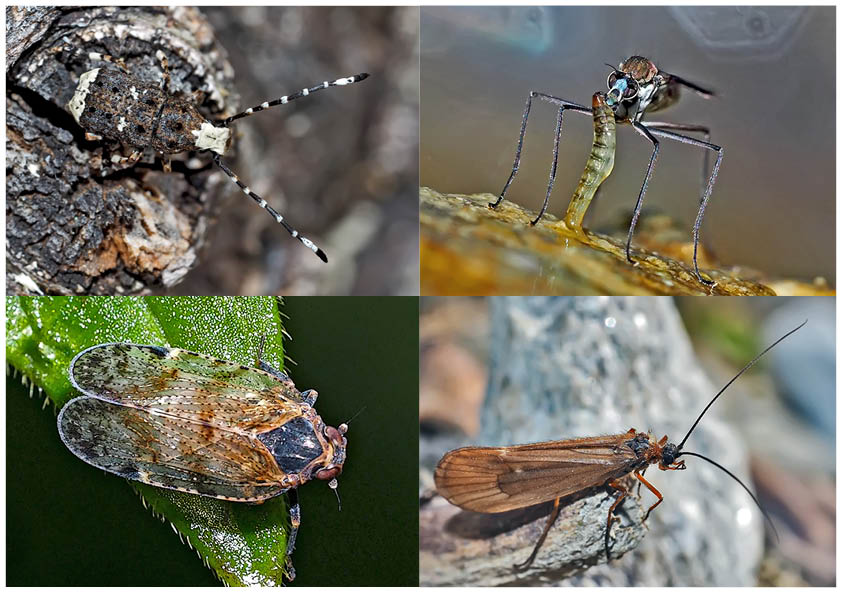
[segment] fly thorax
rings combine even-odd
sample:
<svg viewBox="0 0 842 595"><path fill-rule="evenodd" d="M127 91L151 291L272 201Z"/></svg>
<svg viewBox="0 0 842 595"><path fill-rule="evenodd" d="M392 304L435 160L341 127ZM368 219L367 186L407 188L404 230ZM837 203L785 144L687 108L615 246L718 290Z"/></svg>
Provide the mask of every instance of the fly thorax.
<svg viewBox="0 0 842 595"><path fill-rule="evenodd" d="M637 113L642 114L653 100L657 91L660 86L660 79L656 77L654 80L646 84L639 85Z"/></svg>

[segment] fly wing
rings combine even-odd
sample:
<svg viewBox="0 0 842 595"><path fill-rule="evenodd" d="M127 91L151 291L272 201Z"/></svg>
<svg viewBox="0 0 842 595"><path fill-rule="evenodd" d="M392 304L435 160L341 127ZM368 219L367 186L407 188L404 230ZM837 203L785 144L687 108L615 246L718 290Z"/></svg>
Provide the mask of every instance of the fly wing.
<svg viewBox="0 0 842 595"><path fill-rule="evenodd" d="M259 433L272 429L299 415L302 399L291 380L278 377L261 370L181 349L118 343L93 346L79 353L70 364L70 379L74 386L86 395L112 402L235 431Z"/></svg>
<svg viewBox="0 0 842 595"><path fill-rule="evenodd" d="M715 96L715 92L709 89L700 86L679 76L660 71L661 74L669 78L673 81L691 90L705 98L710 98Z"/></svg>
<svg viewBox="0 0 842 595"><path fill-rule="evenodd" d="M195 493L226 500L261 501L287 490L281 483L285 477L266 448L257 439L190 421L152 413L146 410L123 406L93 398L80 397L70 401L60 412L58 422L61 439L74 454L89 464L128 479L170 489Z"/></svg>
<svg viewBox="0 0 842 595"><path fill-rule="evenodd" d="M637 458L631 448L624 444L633 434L616 435L495 448L463 448L447 453L439 463L435 471L436 486L440 494L455 505L467 510L490 513L512 510L552 500L605 484L609 480L625 475Z"/></svg>

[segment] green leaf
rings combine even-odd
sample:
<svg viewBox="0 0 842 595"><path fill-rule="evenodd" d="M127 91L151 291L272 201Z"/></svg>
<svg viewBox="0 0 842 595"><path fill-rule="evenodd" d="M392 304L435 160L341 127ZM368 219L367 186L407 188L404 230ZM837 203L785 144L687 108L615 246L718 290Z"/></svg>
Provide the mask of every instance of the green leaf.
<svg viewBox="0 0 842 595"><path fill-rule="evenodd" d="M283 370L282 326L276 298L187 297L183 298L9 297L6 302L7 329L6 352L7 362L43 390L54 404L61 406L77 394L68 379L68 364L79 351L99 343L120 342L179 347L248 365L254 365L261 337L266 336L263 359ZM274 586L282 584L286 567L285 553L289 523L286 497L274 498L261 505L229 502L130 482L154 513L168 521L224 583L232 585L257 585Z"/></svg>

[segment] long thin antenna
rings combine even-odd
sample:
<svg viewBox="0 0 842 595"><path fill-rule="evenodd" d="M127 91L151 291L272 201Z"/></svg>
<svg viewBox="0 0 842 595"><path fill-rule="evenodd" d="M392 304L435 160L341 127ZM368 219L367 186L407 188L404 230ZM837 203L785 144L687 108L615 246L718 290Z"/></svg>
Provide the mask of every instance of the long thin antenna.
<svg viewBox="0 0 842 595"><path fill-rule="evenodd" d="M222 121L222 126L227 127L231 122L241 118L246 117L270 107L285 104L297 99L307 96L320 90L335 86L343 86L355 83L365 79L369 76L368 72L359 74L330 81L326 81L316 86L301 89L301 90L272 101L266 102L229 117Z"/></svg>
<svg viewBox="0 0 842 595"><path fill-rule="evenodd" d="M807 319L804 322L778 339L765 349L741 369L714 397L703 410L689 430L682 441L678 445L678 451L680 451L688 438L708 410L724 391L738 378L751 367L764 355L774 347L789 336L797 331L807 323Z"/></svg>
<svg viewBox="0 0 842 595"><path fill-rule="evenodd" d="M691 452L679 452L677 456L683 456L688 455L697 457L705 460L723 471L743 487L743 488L751 497L768 522L774 533L777 541L780 541L777 531L770 517L761 505L758 499L746 485L735 475L723 466L709 458L700 454Z"/></svg>

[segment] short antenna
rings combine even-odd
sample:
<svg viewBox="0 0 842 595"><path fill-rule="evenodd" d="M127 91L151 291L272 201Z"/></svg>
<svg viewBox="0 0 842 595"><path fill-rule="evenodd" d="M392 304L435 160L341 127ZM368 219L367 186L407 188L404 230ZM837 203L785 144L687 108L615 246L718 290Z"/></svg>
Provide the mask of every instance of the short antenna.
<svg viewBox="0 0 842 595"><path fill-rule="evenodd" d="M341 501L338 492L338 482L334 477L328 484L328 485L334 492L336 496L338 503L339 510L341 513Z"/></svg>

